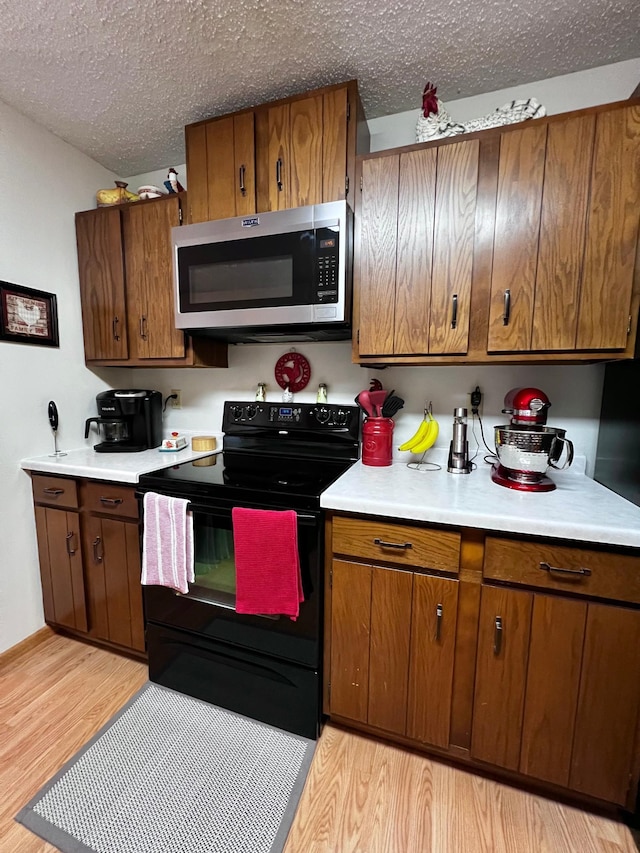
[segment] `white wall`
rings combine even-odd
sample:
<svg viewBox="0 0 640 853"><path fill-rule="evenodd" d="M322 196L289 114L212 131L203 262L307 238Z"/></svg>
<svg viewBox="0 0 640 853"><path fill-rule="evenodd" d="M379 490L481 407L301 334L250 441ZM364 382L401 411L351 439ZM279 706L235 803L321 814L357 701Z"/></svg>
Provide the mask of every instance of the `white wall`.
<svg viewBox="0 0 640 853"><path fill-rule="evenodd" d="M521 85L472 97L445 101L446 108L453 119L462 122L492 113L497 108L515 99L534 97L544 105L549 115L627 99L635 89L640 81L640 58ZM421 93L416 94L416 109L368 121L371 138L371 150L376 151L416 143L415 130L421 104Z"/></svg>
<svg viewBox="0 0 640 853"><path fill-rule="evenodd" d="M2 450L0 460L0 652L42 627L43 617L30 479L19 467L20 458L52 452L53 438L47 419L47 402L54 398L60 411L59 444L63 449L83 444L82 421L93 412L92 398L107 384L84 367L74 223L74 211L95 207L95 189L112 185L113 175L65 143L0 102L0 154L5 176L5 203L0 206L0 279L58 295L60 349L0 341L0 387L2 399ZM117 376L121 371L105 371L104 376Z"/></svg>

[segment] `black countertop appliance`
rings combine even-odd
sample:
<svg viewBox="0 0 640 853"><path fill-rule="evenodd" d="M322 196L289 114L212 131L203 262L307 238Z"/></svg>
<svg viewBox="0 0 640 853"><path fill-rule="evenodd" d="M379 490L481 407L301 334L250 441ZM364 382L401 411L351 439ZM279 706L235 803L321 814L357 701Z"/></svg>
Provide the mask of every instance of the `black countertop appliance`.
<svg viewBox="0 0 640 853"><path fill-rule="evenodd" d="M640 359L627 361L610 363L606 365L594 479L598 482L640 507L640 392Z"/></svg>

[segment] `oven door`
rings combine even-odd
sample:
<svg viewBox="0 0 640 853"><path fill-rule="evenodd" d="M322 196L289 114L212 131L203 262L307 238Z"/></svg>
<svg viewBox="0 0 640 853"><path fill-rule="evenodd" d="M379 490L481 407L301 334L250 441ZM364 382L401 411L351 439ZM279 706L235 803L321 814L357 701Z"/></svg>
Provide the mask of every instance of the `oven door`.
<svg viewBox="0 0 640 853"><path fill-rule="evenodd" d="M176 628L314 668L319 666L321 657L322 575L322 532L321 515L309 512L298 512L298 544L304 600L301 604L299 617L295 622L286 617L240 615L235 612L235 565L231 508L214 509L191 503L194 531L195 581L184 595L156 585L144 587L146 617L149 622Z"/></svg>

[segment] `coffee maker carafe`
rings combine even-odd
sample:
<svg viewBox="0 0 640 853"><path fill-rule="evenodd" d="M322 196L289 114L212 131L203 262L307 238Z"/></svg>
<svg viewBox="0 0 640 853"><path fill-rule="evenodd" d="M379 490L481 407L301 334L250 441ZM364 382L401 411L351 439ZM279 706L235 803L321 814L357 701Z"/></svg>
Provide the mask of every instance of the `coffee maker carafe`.
<svg viewBox="0 0 640 853"><path fill-rule="evenodd" d="M131 389L101 391L96 397L97 407L99 416L87 419L85 423L85 438L88 438L91 424L95 424L101 441L93 447L96 452L137 452L160 446L162 442L162 396L159 391Z"/></svg>

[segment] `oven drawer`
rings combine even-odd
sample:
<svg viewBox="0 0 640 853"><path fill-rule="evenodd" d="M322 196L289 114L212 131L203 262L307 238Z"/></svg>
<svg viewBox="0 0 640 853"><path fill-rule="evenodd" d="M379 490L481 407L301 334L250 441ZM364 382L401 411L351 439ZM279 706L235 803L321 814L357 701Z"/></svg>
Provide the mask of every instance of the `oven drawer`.
<svg viewBox="0 0 640 853"><path fill-rule="evenodd" d="M33 474L32 479L33 496L35 504L60 507L70 509L78 509L78 498L77 485L75 480L56 476Z"/></svg>
<svg viewBox="0 0 640 853"><path fill-rule="evenodd" d="M460 534L451 532L389 522L364 520L337 516L333 520L333 553L345 555L367 560L391 562L399 565L450 572L458 572L460 556Z"/></svg>
<svg viewBox="0 0 640 853"><path fill-rule="evenodd" d="M137 519L139 514L138 502L135 496L135 486L117 485L93 481L84 484L82 507L92 512L104 514L116 517L122 517L132 519Z"/></svg>
<svg viewBox="0 0 640 853"><path fill-rule="evenodd" d="M301 667L265 656L150 623L147 629L147 641L149 656L149 678L153 682L288 731L313 739L318 737L321 714L320 707L320 675L318 671Z"/></svg>
<svg viewBox="0 0 640 853"><path fill-rule="evenodd" d="M640 603L640 557L608 550L579 548L552 543L488 536L485 543L483 574L485 578L550 590L554 590L635 603Z"/></svg>

